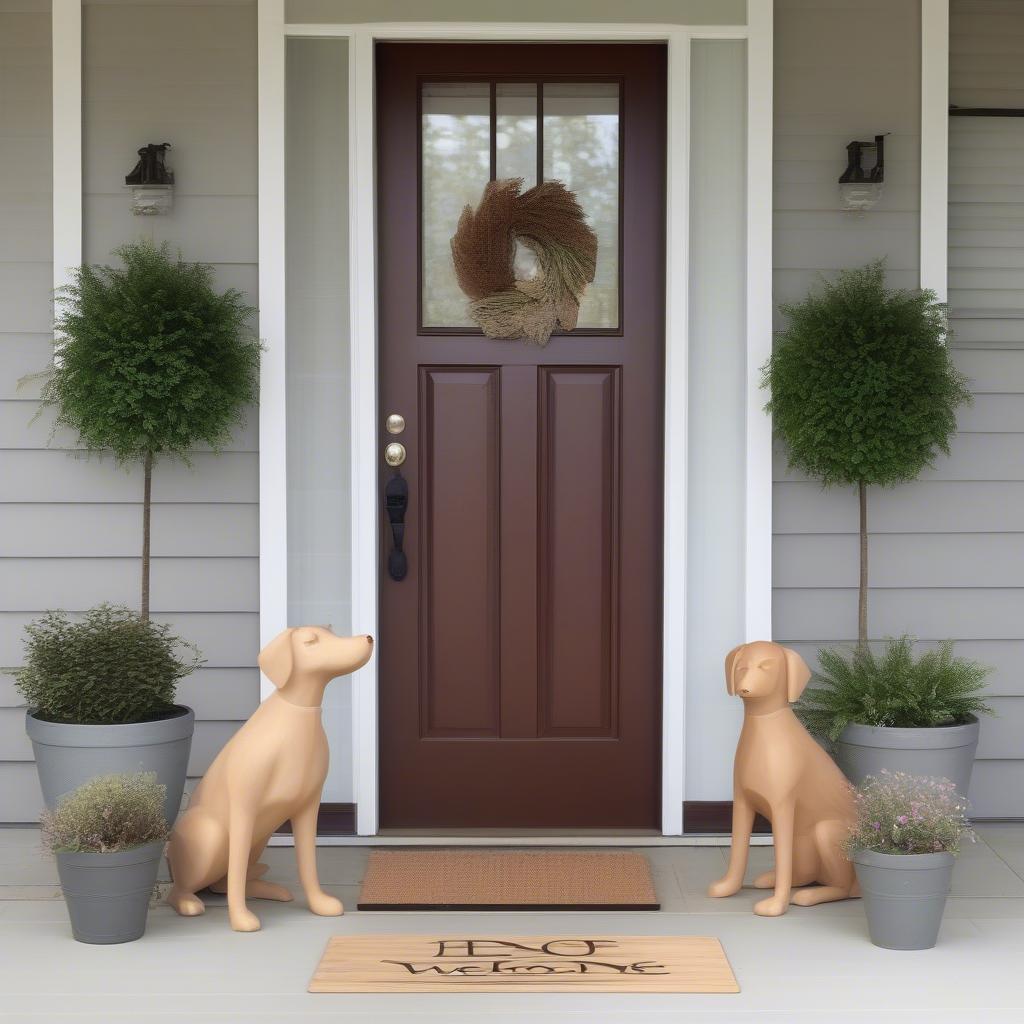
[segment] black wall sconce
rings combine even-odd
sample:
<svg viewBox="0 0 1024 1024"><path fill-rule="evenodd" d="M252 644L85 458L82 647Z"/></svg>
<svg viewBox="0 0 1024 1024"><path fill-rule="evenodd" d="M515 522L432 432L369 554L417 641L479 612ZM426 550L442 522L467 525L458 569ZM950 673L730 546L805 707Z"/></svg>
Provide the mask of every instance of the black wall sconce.
<svg viewBox="0 0 1024 1024"><path fill-rule="evenodd" d="M884 179L884 135L876 135L873 142L853 141L847 145L848 164L839 181L842 210L861 212L872 208L881 196ZM874 165L866 170L863 166L864 153L874 151Z"/></svg>
<svg viewBox="0 0 1024 1024"><path fill-rule="evenodd" d="M173 205L174 173L165 166L166 151L171 148L169 142L159 144L149 144L138 150L139 161L125 178L125 185L132 191L132 212L136 215L156 215L169 213Z"/></svg>

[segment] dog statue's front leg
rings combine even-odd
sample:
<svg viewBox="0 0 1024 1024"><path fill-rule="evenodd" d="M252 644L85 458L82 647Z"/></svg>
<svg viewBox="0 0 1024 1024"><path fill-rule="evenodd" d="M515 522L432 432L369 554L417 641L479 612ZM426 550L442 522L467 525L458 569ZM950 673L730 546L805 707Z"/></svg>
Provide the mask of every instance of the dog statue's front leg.
<svg viewBox="0 0 1024 1024"><path fill-rule="evenodd" d="M732 820L732 835L729 865L725 876L709 885L708 895L712 897L725 897L733 895L741 889L747 865L750 841L755 813L744 793L737 787L734 792Z"/></svg>
<svg viewBox="0 0 1024 1024"><path fill-rule="evenodd" d="M241 932L252 932L260 929L260 922L257 916L248 910L246 903L247 878L253 838L254 820L253 810L237 799L232 800L229 817L227 893L229 918L232 929Z"/></svg>
<svg viewBox="0 0 1024 1024"><path fill-rule="evenodd" d="M311 912L321 916L338 916L344 913L343 904L338 899L323 891L319 883L316 860L316 831L319 800L317 798L292 817L293 834L300 882L302 886Z"/></svg>
<svg viewBox="0 0 1024 1024"><path fill-rule="evenodd" d="M771 807L771 821L775 853L775 889L773 895L758 902L754 907L755 913L761 916L780 916L786 912L790 900L792 887L795 814L795 798L790 796Z"/></svg>

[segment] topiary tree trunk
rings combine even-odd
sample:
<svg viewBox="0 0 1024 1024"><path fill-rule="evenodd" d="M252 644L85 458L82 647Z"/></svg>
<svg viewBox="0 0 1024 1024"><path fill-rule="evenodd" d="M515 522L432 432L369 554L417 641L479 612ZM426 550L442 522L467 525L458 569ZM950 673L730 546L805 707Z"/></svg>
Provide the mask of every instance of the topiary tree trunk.
<svg viewBox="0 0 1024 1024"><path fill-rule="evenodd" d="M148 620L150 612L150 561L151 539L151 504L153 455L152 451L146 451L143 462L144 470L143 503L142 552L142 570L140 614L143 620Z"/></svg>
<svg viewBox="0 0 1024 1024"><path fill-rule="evenodd" d="M867 483L861 479L858 483L859 505L859 582L858 605L858 640L859 644L865 644L868 638L867 625L868 573L867 495Z"/></svg>

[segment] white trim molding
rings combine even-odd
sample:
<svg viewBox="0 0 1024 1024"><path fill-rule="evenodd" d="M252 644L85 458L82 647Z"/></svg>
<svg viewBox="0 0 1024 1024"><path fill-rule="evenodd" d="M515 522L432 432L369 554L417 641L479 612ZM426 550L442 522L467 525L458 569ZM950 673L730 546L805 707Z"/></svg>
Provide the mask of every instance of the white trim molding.
<svg viewBox="0 0 1024 1024"><path fill-rule="evenodd" d="M771 425L761 410L758 372L771 346L771 199L770 156L772 128L772 0L750 0L750 26L720 26L481 23L283 24L283 0L260 0L260 285L261 329L267 344L261 411L261 636L271 636L286 616L287 549L283 482L286 462L284 403L284 36L349 39L349 90L351 369L352 624L357 630L377 634L379 497L378 474L374 74L373 54L376 40L453 39L664 41L668 46L668 157L667 180L664 651L662 827L665 836L682 832L685 727L689 224L690 46L692 39L748 39L748 163L747 354L749 383L747 493L747 629L754 634L770 630L771 572ZM374 659L353 678L352 748L358 835L372 836L378 832L378 722L376 665Z"/></svg>
<svg viewBox="0 0 1024 1024"><path fill-rule="evenodd" d="M259 422L259 628L261 648L288 625L288 608L286 356L285 161L285 63L284 0L257 0L258 91L258 246L259 330L265 349L261 356ZM261 696L274 692L272 684L261 675Z"/></svg>
<svg viewBox="0 0 1024 1024"><path fill-rule="evenodd" d="M761 388L761 368L771 354L773 335L773 258L772 254L773 202L772 159L773 139L773 0L748 0L747 107L747 217L746 312L747 372L745 547L745 632L747 641L772 637L772 422L764 410L765 396Z"/></svg>
<svg viewBox="0 0 1024 1024"><path fill-rule="evenodd" d="M349 223L351 422L351 604L353 629L377 636L380 496L378 488L376 228L374 62L374 37L366 31L354 31L349 40L349 133L350 219ZM377 658L373 658L352 679L352 746L354 791L357 808L356 831L361 835L374 835L378 830L378 759Z"/></svg>
<svg viewBox="0 0 1024 1024"><path fill-rule="evenodd" d="M691 40L687 33L678 31L669 36L668 57L666 236L665 399L664 418L663 626L662 763L662 830L665 835L681 835L685 784L687 567L689 317Z"/></svg>
<svg viewBox="0 0 1024 1024"><path fill-rule="evenodd" d="M53 286L55 291L72 282L71 271L82 263L83 246L82 195L83 176L82 165L82 0L52 0L52 139L53 169L52 174Z"/></svg>
<svg viewBox="0 0 1024 1024"><path fill-rule="evenodd" d="M940 302L946 302L948 293L948 178L949 98L949 0L921 0L921 153L920 176L920 287L934 290Z"/></svg>

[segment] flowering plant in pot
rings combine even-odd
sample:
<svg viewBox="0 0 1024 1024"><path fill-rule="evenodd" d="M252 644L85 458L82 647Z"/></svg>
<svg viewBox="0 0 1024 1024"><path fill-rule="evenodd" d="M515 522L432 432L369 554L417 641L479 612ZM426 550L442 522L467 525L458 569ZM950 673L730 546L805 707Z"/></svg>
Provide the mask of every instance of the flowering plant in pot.
<svg viewBox="0 0 1024 1024"><path fill-rule="evenodd" d="M994 713L982 695L989 668L954 655L951 640L914 658L914 640L906 636L888 639L880 656L868 645L859 645L847 654L834 649L819 652L820 670L794 710L811 732L834 744L837 762L854 784L885 769L923 776L950 778L962 797L966 797L979 734L978 715Z"/></svg>
<svg viewBox="0 0 1024 1024"><path fill-rule="evenodd" d="M153 772L95 777L66 796L53 810L44 811L41 820L43 845L55 855L74 936L80 942L106 944L133 941L144 933L149 902L155 887L157 872L169 828L163 813L164 791Z"/></svg>
<svg viewBox="0 0 1024 1024"><path fill-rule="evenodd" d="M892 949L927 949L936 943L957 853L964 838L973 840L974 834L966 817L966 802L949 779L885 772L866 778L855 793L856 818L845 848L853 862L862 892L872 943Z"/></svg>
<svg viewBox="0 0 1024 1024"><path fill-rule="evenodd" d="M13 672L17 688L27 704L26 727L32 742L45 803L53 809L63 795L95 776L143 770L154 771L164 793L164 817L173 823L181 802L194 723L193 711L175 703L177 682L203 663L196 648L173 635L168 626L142 619L128 608L102 605L87 611L80 621L72 621L65 612L50 612L26 627L26 664Z"/></svg>

